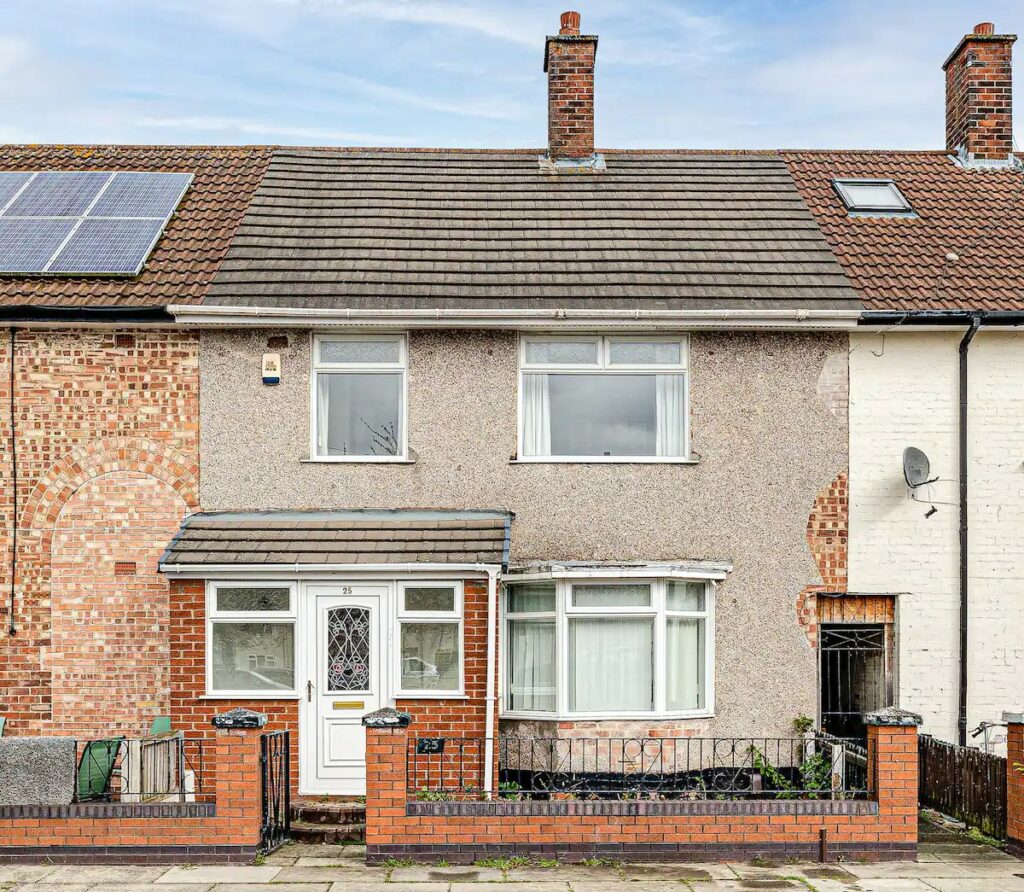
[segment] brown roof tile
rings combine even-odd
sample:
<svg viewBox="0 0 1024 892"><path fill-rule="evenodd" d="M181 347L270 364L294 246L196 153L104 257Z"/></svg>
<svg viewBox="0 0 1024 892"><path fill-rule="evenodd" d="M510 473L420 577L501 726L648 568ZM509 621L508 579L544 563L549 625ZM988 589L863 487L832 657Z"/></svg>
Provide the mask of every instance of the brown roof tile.
<svg viewBox="0 0 1024 892"><path fill-rule="evenodd" d="M88 276L0 276L0 305L122 306L127 307L162 306L172 303L196 303L201 302L268 165L272 150L264 147L153 146L28 146L0 145L0 170L134 170L192 172L195 179L141 272L137 277Z"/></svg>
<svg viewBox="0 0 1024 892"><path fill-rule="evenodd" d="M966 169L943 152L782 151L793 178L847 276L869 310L968 309L991 310L1024 309L1024 172L1016 169ZM851 217L832 187L833 178L892 178L913 206L917 218ZM950 251L960 258L952 263L945 259Z"/></svg>

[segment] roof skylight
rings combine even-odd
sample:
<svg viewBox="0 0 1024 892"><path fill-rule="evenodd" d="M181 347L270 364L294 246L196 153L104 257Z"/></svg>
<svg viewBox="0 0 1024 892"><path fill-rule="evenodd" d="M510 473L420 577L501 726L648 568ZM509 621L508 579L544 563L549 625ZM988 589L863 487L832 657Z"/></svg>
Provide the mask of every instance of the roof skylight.
<svg viewBox="0 0 1024 892"><path fill-rule="evenodd" d="M835 179L832 184L850 212L878 215L906 216L914 213L912 206L892 180L886 179Z"/></svg>

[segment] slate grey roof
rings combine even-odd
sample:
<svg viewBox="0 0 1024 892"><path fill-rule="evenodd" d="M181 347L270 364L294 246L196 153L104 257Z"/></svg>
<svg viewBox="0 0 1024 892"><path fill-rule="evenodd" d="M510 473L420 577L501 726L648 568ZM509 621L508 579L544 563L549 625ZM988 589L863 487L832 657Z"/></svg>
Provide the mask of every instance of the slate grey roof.
<svg viewBox="0 0 1024 892"><path fill-rule="evenodd" d="M784 161L776 154L607 153L605 172L573 174L542 172L537 152L441 150L350 151L278 150L273 158L206 299L207 304L316 308L547 308L558 307L675 309L859 308L856 296L799 193Z"/></svg>
<svg viewBox="0 0 1024 892"><path fill-rule="evenodd" d="M447 563L481 563L501 565L507 563L512 514L498 511L425 511L348 510L342 511L295 512L290 511L197 513L185 518L179 531L161 559L161 566L169 570L183 565L356 564Z"/></svg>

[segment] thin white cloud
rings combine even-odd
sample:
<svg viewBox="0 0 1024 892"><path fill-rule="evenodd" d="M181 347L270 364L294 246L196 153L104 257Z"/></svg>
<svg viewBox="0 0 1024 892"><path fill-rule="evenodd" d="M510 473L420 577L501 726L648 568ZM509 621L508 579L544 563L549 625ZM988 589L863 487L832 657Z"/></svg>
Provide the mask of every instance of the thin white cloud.
<svg viewBox="0 0 1024 892"><path fill-rule="evenodd" d="M347 131L328 128L281 125L267 122L227 117L201 116L154 116L137 119L136 124L141 127L182 131L205 132L296 140L315 142L319 141L371 145L409 145L410 139L393 135Z"/></svg>

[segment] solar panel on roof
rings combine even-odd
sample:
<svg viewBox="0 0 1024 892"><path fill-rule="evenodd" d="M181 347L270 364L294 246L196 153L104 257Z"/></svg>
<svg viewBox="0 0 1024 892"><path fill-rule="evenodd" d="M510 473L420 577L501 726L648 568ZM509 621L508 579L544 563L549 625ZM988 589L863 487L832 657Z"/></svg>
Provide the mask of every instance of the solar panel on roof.
<svg viewBox="0 0 1024 892"><path fill-rule="evenodd" d="M151 250L163 227L163 220L91 218L86 218L80 224L66 245L48 267L48 272L109 273L135 274Z"/></svg>
<svg viewBox="0 0 1024 892"><path fill-rule="evenodd" d="M28 270L43 270L75 225L75 221L67 219L10 219L0 218L0 273L21 272Z"/></svg>
<svg viewBox="0 0 1024 892"><path fill-rule="evenodd" d="M141 217L166 218L178 204L191 179L191 175L138 172L118 172L87 216L94 217Z"/></svg>
<svg viewBox="0 0 1024 892"><path fill-rule="evenodd" d="M0 172L0 212L16 196L19 191L33 175L31 172Z"/></svg>
<svg viewBox="0 0 1024 892"><path fill-rule="evenodd" d="M108 172L51 172L38 173L10 206L4 211L4 216L45 217L77 217L85 213L112 175Z"/></svg>
<svg viewBox="0 0 1024 892"><path fill-rule="evenodd" d="M192 180L190 173L83 171L0 172L0 273L41 274L137 274L145 261Z"/></svg>

